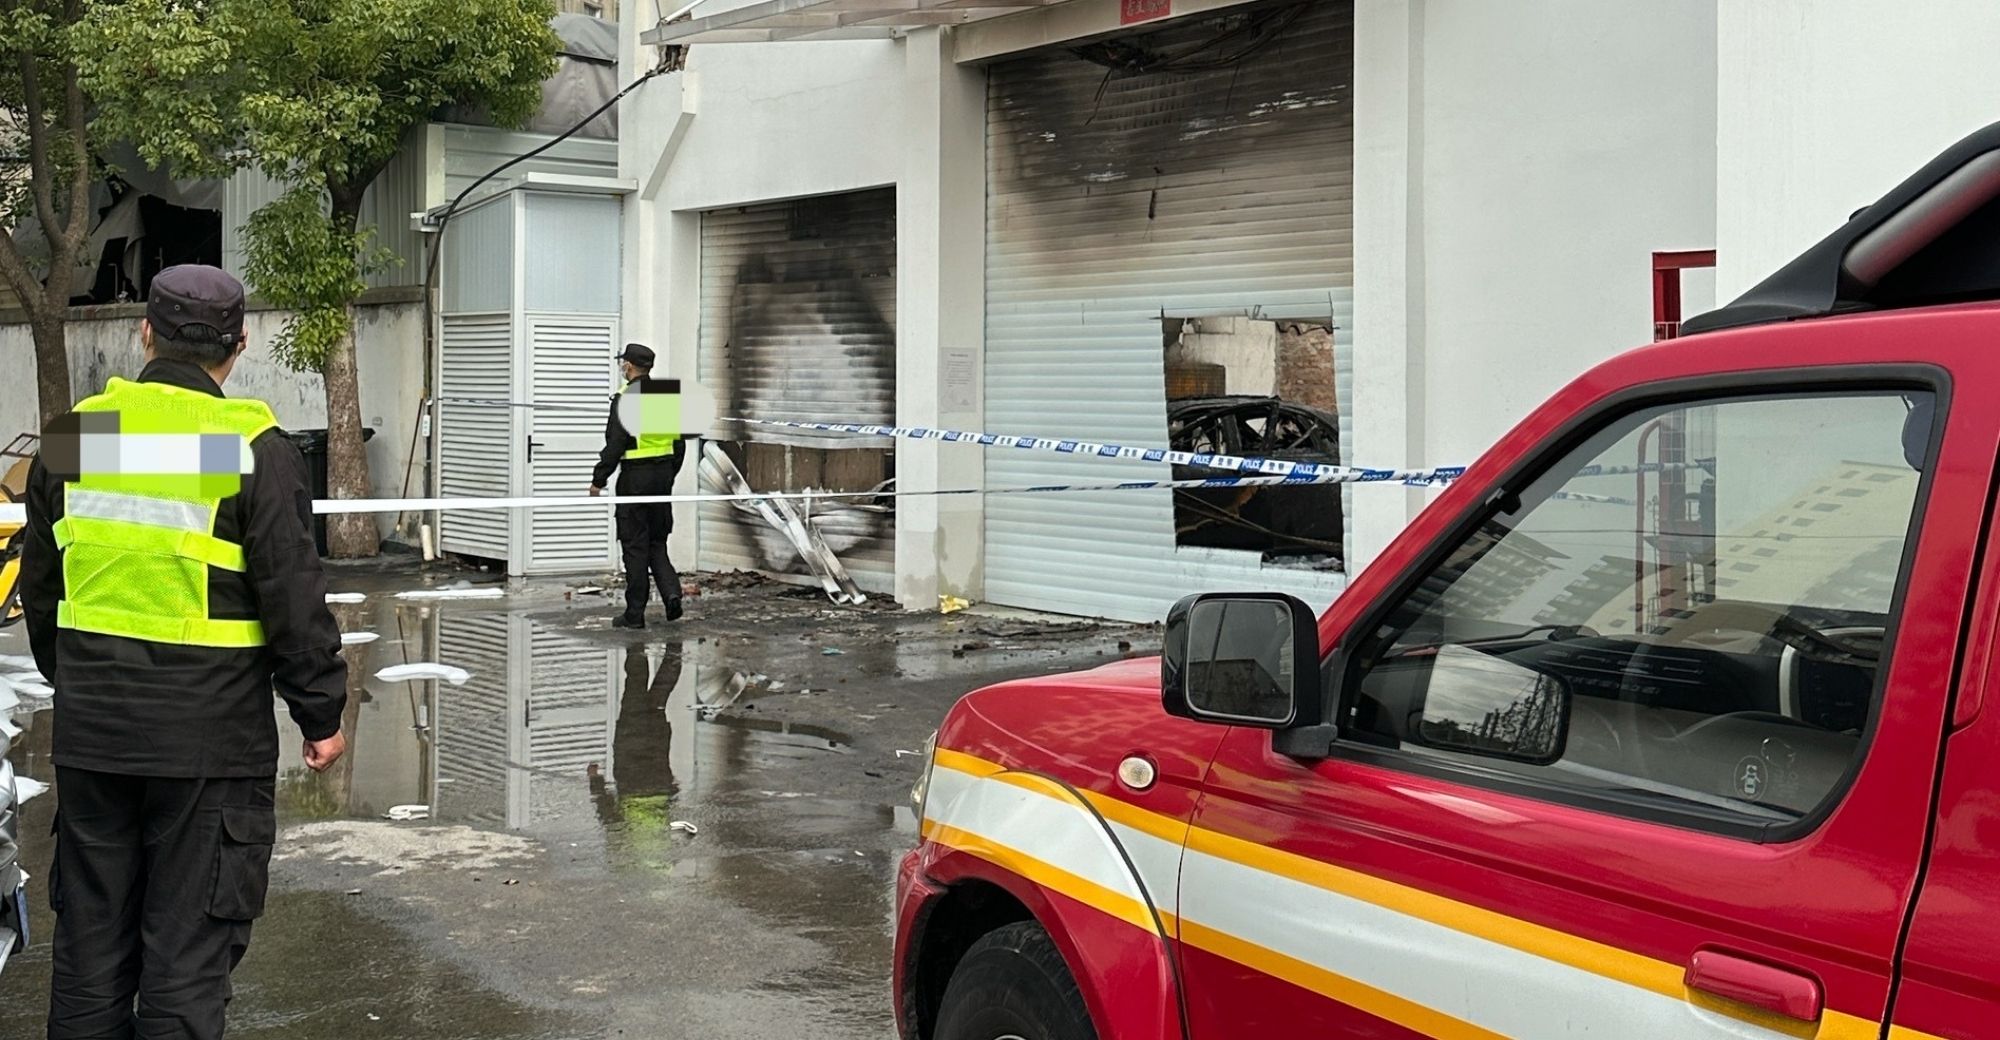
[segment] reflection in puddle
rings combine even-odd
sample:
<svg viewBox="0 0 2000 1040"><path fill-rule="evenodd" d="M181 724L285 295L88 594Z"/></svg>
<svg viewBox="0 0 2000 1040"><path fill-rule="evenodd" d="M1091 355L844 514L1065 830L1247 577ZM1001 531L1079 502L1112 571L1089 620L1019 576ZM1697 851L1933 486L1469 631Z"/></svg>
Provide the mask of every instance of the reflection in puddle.
<svg viewBox="0 0 2000 1040"><path fill-rule="evenodd" d="M738 669L709 659L710 648L673 642L607 647L545 624L527 612L479 612L402 603L335 608L346 631L375 631L381 639L349 647L351 755L327 775L311 775L294 759L281 763L281 799L290 818L381 817L397 806L428 805L432 820L523 830L563 829L587 812L608 834L668 833L672 807L734 795L767 796L743 775L769 767L807 765L849 752L850 735L825 727L756 716L753 701L772 692ZM373 677L383 667L424 661L464 668L472 677L458 687L431 680L388 682Z"/></svg>

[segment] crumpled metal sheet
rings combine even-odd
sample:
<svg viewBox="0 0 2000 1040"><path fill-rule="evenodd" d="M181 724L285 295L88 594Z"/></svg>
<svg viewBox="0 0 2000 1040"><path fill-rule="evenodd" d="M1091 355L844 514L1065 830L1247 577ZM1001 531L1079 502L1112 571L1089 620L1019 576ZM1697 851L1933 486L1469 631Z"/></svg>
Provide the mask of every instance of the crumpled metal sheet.
<svg viewBox="0 0 2000 1040"><path fill-rule="evenodd" d="M863 604L866 599L839 559L827 544L815 522L792 501L787 499L759 499L731 503L736 508L759 519L785 536L818 579L829 598L837 604ZM719 445L704 440L698 467L703 483L713 489L741 495L755 494L740 470Z"/></svg>

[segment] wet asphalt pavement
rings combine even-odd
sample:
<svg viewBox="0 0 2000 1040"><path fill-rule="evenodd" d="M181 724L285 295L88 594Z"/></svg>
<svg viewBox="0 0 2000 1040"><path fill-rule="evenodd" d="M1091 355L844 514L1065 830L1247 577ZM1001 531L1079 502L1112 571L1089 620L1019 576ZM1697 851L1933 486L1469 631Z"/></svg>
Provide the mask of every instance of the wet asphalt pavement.
<svg viewBox="0 0 2000 1040"><path fill-rule="evenodd" d="M922 742L960 693L1005 678L1089 667L1157 644L1156 630L981 614L903 614L889 604L836 608L816 593L738 578L703 576L686 620L633 633L610 629L614 601L571 579L515 584L504 599L409 602L395 591L492 577L403 566L336 567L334 589L368 593L365 603L335 606L344 631L377 633L377 641L350 647L349 756L324 776L301 767L288 721L279 787L280 837L269 904L236 980L230 1036L298 1038L811 1038L885 1040L893 1034L888 989L893 867L916 837L908 800ZM0 1040L42 1037L52 925L40 887L33 888L35 942L0 973ZM59 791L24 807L25 867L47 877L47 832ZM47 712L18 719L29 727L12 754L22 774L49 780ZM376 680L380 668L418 661L454 665L472 673L465 683ZM0 633L0 653L26 654L19 626ZM385 820L393 808L427 806L429 819Z"/></svg>

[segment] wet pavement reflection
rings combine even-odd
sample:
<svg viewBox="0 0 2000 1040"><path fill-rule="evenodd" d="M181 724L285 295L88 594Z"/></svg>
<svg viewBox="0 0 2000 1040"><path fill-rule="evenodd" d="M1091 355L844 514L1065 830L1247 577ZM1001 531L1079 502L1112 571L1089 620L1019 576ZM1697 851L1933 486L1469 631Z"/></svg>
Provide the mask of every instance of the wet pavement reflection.
<svg viewBox="0 0 2000 1040"><path fill-rule="evenodd" d="M974 642L974 620L843 610L781 588L755 587L702 597L688 623L627 634L608 629L608 600L571 598L558 583L514 589L504 601L400 602L377 575L341 584L370 591L367 602L333 607L344 631L379 637L348 648L350 755L325 775L306 771L290 738L280 765L281 838L270 906L239 977L231 1036L674 1037L790 1036L888 1038L888 954L894 862L916 837L905 797L918 763L895 752L917 746L960 692L1002 677L1093 665L1133 639L1132 629L1010 624ZM41 914L35 943L0 976L0 1040L41 1036L50 922ZM12 757L22 773L49 780L47 712L31 717ZM379 679L381 668L427 662L466 669L467 681ZM46 834L55 797L26 806L24 834ZM24 865L45 876L47 844L31 840ZM0 632L0 653L26 652L23 637Z"/></svg>

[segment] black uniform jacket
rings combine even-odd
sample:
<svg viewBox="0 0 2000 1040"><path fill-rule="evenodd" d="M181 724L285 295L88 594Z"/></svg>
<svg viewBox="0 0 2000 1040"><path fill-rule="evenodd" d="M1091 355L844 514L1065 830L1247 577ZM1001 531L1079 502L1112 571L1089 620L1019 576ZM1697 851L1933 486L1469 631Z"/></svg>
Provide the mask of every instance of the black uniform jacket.
<svg viewBox="0 0 2000 1040"><path fill-rule="evenodd" d="M52 761L56 766L131 775L170 777L257 777L275 774L278 748L273 689L287 702L292 718L307 740L326 739L338 731L346 701L346 668L337 625L325 602L326 584L312 535L309 483L303 456L282 431L274 428L252 441L253 472L245 476L239 493L222 502L215 523L215 536L244 546L247 573L209 568L211 617L261 621L267 645L250 650L173 645L57 628L57 606L64 592L61 557L51 527L63 513L63 483L36 459L29 476L20 592L35 662L56 690ZM159 358L147 364L138 379L221 396L220 387L197 365Z"/></svg>

